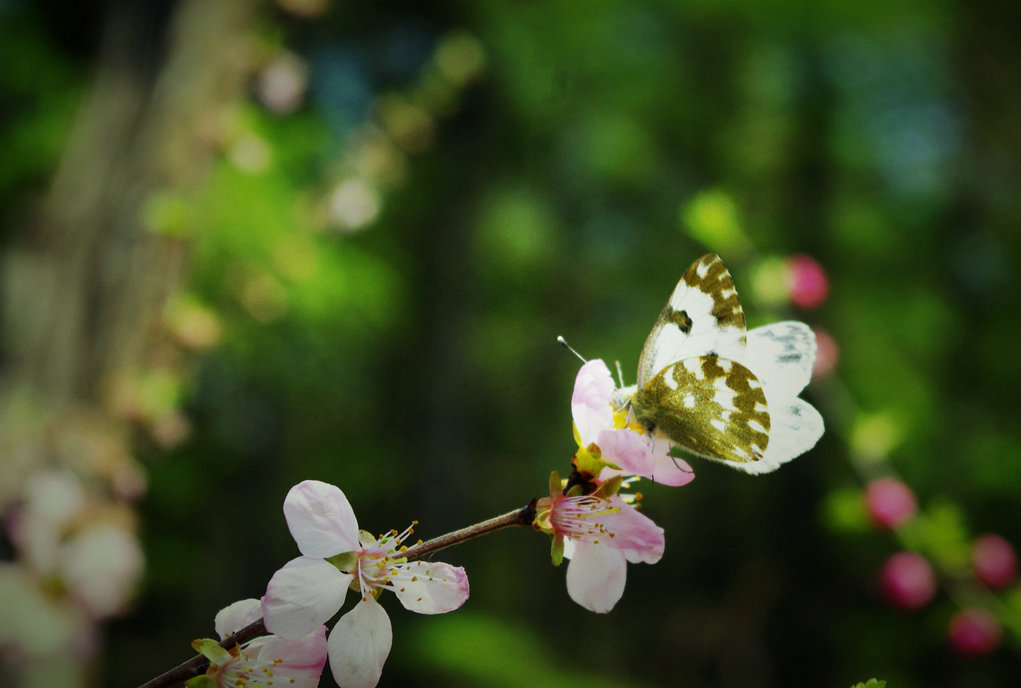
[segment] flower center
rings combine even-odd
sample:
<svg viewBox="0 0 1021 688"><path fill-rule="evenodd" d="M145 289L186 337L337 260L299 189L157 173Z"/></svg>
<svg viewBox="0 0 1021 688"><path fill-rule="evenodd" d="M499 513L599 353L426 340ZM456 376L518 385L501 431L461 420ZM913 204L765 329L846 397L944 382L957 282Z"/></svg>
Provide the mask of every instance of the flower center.
<svg viewBox="0 0 1021 688"><path fill-rule="evenodd" d="M564 497L558 499L552 510L550 522L555 532L579 541L597 543L604 537L613 537L613 533L608 530L600 517L619 512L619 507L613 506L610 501L591 495Z"/></svg>
<svg viewBox="0 0 1021 688"><path fill-rule="evenodd" d="M378 541L363 531L359 539L362 547L357 556L357 571L356 575L363 598L390 586L390 579L406 561L403 555L403 541L413 533L415 521L402 532L392 531L380 537Z"/></svg>
<svg viewBox="0 0 1021 688"><path fill-rule="evenodd" d="M251 664L248 653L242 648L240 654L224 667L221 674L223 681L222 685L240 688L267 688L274 685L274 675L273 668L282 663L282 659L275 659L270 662L260 662L256 665Z"/></svg>

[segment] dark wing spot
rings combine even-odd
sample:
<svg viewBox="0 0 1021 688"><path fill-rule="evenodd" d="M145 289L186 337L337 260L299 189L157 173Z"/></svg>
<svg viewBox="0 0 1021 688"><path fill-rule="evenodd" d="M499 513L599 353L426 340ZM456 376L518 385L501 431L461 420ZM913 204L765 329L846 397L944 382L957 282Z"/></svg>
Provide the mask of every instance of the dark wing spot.
<svg viewBox="0 0 1021 688"><path fill-rule="evenodd" d="M674 324L685 334L689 334L692 328L693 322L685 310L676 311L668 307L667 311L667 319L670 323Z"/></svg>

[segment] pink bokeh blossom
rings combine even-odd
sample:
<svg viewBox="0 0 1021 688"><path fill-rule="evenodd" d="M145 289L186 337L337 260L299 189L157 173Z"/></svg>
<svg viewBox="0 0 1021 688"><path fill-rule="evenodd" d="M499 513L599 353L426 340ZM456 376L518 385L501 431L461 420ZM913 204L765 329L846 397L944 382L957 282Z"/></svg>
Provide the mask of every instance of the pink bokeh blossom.
<svg viewBox="0 0 1021 688"><path fill-rule="evenodd" d="M880 577L881 586L885 596L890 603L897 607L910 610L922 607L932 599L937 589L937 581L932 568L926 559L914 552L902 551L891 556L883 567Z"/></svg>

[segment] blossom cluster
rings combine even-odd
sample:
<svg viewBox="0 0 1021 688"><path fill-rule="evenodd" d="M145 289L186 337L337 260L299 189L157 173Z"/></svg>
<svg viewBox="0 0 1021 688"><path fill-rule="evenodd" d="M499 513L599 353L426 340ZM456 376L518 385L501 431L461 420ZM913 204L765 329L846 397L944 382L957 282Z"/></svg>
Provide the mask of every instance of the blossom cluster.
<svg viewBox="0 0 1021 688"><path fill-rule="evenodd" d="M404 542L413 532L412 527L377 537L359 528L355 513L340 487L308 479L289 489L282 510L300 554L274 573L261 600L238 603L220 613L226 618L262 619L270 635L234 649L225 649L211 639L196 641L195 647L210 660L209 670L191 685L200 688L269 685L269 676L286 677L296 685L315 685L328 657L333 677L342 688L371 688L377 684L392 644L392 624L378 597L390 590L405 609L422 614L441 614L461 607L470 593L465 569L445 563L409 559ZM630 490L642 478L667 486L684 486L695 478L690 464L672 454L673 444L633 420L603 360L587 361L578 372L571 402L576 449L570 474L564 479L556 470L550 475L548 495L534 501L532 527L551 537L553 564L567 560L567 594L579 605L598 614L611 611L624 593L628 563L657 563L664 554L665 531L639 510L641 495ZM326 625L343 606L349 589L357 593L357 602L326 633ZM217 629L223 633L227 621L218 618Z"/></svg>
<svg viewBox="0 0 1021 688"><path fill-rule="evenodd" d="M940 587L939 578L930 557L945 569L949 567L959 586L965 579L963 561L940 562L940 551L925 552L928 557L918 551L907 549L894 553L886 561L879 572L879 585L888 603L901 610L912 611L926 607L936 596ZM918 503L913 491L902 481L891 475L870 481L863 493L864 512L878 529L904 532L912 528L926 527L918 522ZM997 534L985 534L969 542L970 566L974 584L992 593L1006 589L1015 581L1018 565L1016 553L1009 541ZM1003 632L1000 621L988 608L970 604L956 611L947 624L946 635L952 650L963 656L986 655L999 645Z"/></svg>

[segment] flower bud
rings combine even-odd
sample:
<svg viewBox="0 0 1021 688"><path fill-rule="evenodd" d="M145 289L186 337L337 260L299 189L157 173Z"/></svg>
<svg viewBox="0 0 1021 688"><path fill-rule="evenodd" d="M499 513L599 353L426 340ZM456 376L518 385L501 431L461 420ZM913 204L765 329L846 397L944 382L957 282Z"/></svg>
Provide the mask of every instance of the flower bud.
<svg viewBox="0 0 1021 688"><path fill-rule="evenodd" d="M902 525L913 518L917 511L917 503L913 492L901 481L892 477L885 477L873 481L866 487L865 498L867 511L872 521L882 528L892 530Z"/></svg>
<svg viewBox="0 0 1021 688"><path fill-rule="evenodd" d="M825 271L815 259L803 254L792 256L787 260L789 295L791 302L800 308L807 309L816 308L826 301L829 291L828 279Z"/></svg>
<svg viewBox="0 0 1021 688"><path fill-rule="evenodd" d="M987 654L997 647L1002 635L1002 629L997 619L987 610L980 608L973 607L958 611L951 619L948 626L948 637L952 648L960 655L973 657Z"/></svg>
<svg viewBox="0 0 1021 688"><path fill-rule="evenodd" d="M931 600L937 589L937 583L934 572L928 562L922 556L910 551L903 551L893 555L888 559L881 572L880 580L884 595L891 604L902 609L916 609L922 607Z"/></svg>
<svg viewBox="0 0 1021 688"><path fill-rule="evenodd" d="M990 534L978 538L974 544L972 554L972 567L975 575L982 583L991 588L996 589L1007 586L1013 579L1017 565L1017 559L1012 545L1000 535Z"/></svg>
<svg viewBox="0 0 1021 688"><path fill-rule="evenodd" d="M836 367L839 360L839 348L835 339L827 330L819 326L812 326L816 338L817 350L812 373L813 379L821 379L831 374Z"/></svg>

